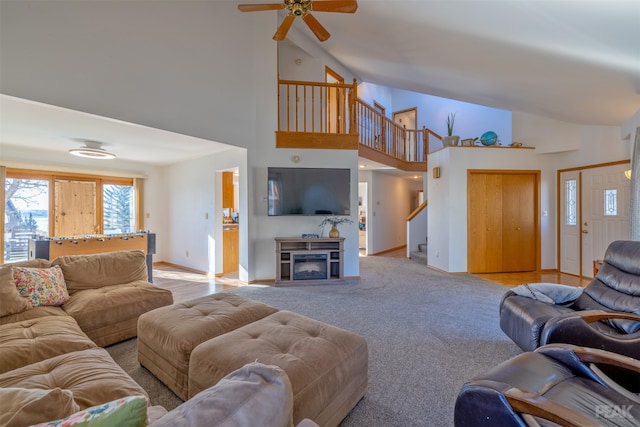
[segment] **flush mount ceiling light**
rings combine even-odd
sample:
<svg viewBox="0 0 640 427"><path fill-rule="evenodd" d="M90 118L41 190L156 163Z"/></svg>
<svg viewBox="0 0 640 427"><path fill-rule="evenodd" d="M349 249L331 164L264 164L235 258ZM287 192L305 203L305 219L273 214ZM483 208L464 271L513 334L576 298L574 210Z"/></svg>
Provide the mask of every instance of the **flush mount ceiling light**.
<svg viewBox="0 0 640 427"><path fill-rule="evenodd" d="M88 140L77 140L81 142L84 142L85 146L78 148L68 150L70 154L73 155L86 158L99 159L113 159L116 157L115 154L108 152L102 148L103 143L98 141Z"/></svg>

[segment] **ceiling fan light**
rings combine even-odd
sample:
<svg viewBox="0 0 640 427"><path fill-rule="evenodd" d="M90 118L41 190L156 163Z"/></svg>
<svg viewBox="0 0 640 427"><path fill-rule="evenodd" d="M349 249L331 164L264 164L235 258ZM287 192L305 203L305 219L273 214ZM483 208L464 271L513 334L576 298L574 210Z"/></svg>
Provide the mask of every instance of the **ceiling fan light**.
<svg viewBox="0 0 640 427"><path fill-rule="evenodd" d="M84 140L85 144L83 147L71 149L69 150L69 154L76 156L85 158L98 159L112 159L117 158L115 154L108 152L102 148L102 143L95 141Z"/></svg>

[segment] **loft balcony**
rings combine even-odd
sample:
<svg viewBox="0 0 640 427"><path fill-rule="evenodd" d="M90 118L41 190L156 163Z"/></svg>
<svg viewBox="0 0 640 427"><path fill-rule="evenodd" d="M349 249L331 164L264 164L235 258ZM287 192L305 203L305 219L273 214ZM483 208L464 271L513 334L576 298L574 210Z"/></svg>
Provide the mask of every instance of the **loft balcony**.
<svg viewBox="0 0 640 427"><path fill-rule="evenodd" d="M426 128L418 129L408 129L396 123L357 97L357 86L355 80L350 84L309 82L288 80L280 80L278 96L278 129L276 133L276 148L305 148L358 150L359 156L405 171L427 171L426 163L430 138L442 139L439 135Z"/></svg>

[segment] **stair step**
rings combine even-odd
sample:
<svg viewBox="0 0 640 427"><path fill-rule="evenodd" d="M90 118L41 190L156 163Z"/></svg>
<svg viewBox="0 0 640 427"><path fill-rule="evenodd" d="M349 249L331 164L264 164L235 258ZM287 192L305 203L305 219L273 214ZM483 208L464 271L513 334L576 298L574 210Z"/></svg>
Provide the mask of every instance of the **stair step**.
<svg viewBox="0 0 640 427"><path fill-rule="evenodd" d="M410 254L410 259L423 264L427 264L427 252L413 251Z"/></svg>

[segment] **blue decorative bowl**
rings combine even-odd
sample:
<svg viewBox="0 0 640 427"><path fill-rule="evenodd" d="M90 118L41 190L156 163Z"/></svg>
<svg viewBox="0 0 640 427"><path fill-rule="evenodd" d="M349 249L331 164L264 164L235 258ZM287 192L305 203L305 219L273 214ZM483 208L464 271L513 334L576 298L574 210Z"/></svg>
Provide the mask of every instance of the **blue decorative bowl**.
<svg viewBox="0 0 640 427"><path fill-rule="evenodd" d="M486 146L494 145L497 143L498 137L496 133L492 131L488 131L483 134L480 139L481 143Z"/></svg>

